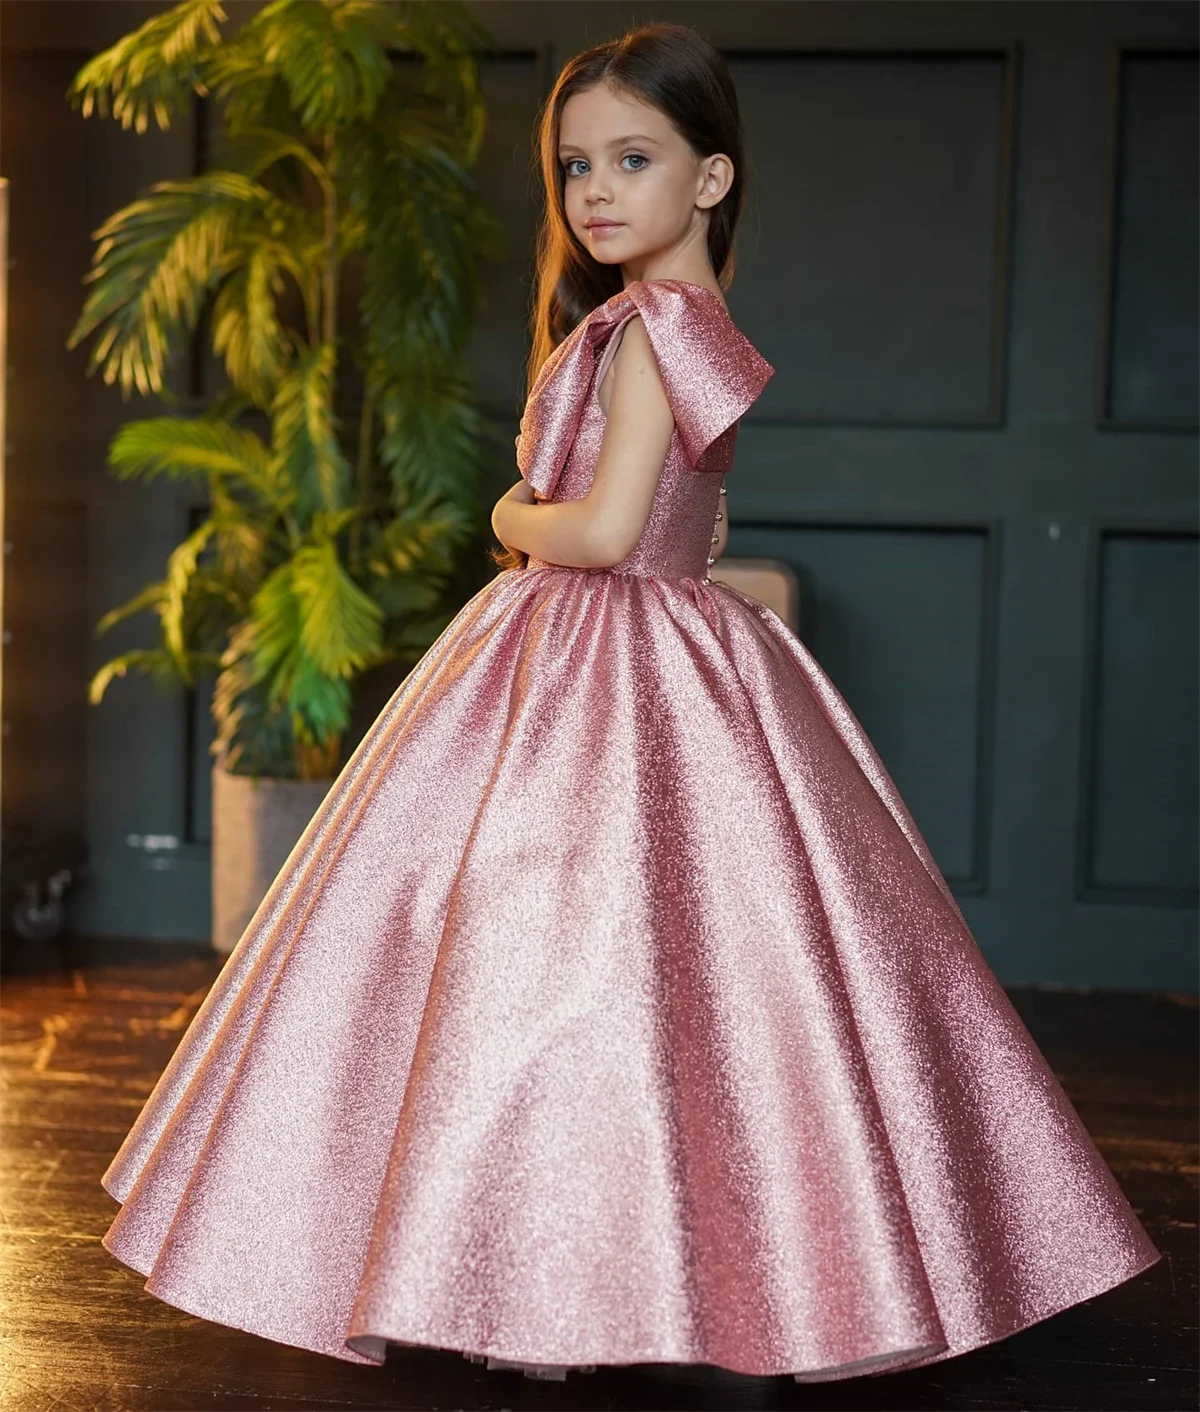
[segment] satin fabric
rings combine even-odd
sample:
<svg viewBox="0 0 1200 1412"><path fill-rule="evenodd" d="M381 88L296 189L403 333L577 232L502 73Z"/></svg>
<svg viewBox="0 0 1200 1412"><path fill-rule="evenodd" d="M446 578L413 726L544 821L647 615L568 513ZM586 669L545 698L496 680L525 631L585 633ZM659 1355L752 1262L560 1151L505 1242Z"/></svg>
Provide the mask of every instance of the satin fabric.
<svg viewBox="0 0 1200 1412"><path fill-rule="evenodd" d="M692 1362L818 1381L937 1361L1001 1338L1132 1277L1161 1258L980 952L943 877L867 736L809 651L768 607L705 574L720 491L741 416L773 373L708 289L667 279L633 284L591 314L550 358L530 397L517 446L521 474L554 500L585 494L604 435L596 388L624 326L643 318L677 421L646 534L622 566L588 571L540 562L500 574L465 605L397 690L340 773L233 951L102 1180L122 1206L103 1241L159 1298L206 1318L349 1361L381 1363L389 1342L439 1347L543 1377L603 1364Z"/></svg>

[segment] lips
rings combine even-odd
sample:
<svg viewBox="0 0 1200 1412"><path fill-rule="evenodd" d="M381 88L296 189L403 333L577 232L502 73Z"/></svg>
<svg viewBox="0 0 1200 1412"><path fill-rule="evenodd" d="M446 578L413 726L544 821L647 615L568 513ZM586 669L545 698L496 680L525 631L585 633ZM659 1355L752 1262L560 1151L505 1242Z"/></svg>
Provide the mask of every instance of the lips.
<svg viewBox="0 0 1200 1412"><path fill-rule="evenodd" d="M596 230L612 229L617 227L623 223L608 221L596 221L590 220L585 223L585 228Z"/></svg>

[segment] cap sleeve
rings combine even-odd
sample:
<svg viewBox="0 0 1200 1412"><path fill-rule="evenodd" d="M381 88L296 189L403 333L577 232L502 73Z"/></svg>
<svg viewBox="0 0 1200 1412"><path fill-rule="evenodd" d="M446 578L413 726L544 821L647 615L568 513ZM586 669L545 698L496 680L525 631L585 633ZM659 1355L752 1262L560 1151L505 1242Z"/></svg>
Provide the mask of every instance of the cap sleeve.
<svg viewBox="0 0 1200 1412"><path fill-rule="evenodd" d="M641 314L687 459L694 469L702 469L703 456L714 441L744 414L758 398L775 369L737 328L719 298L705 287L684 281L666 279L634 282L625 288Z"/></svg>
<svg viewBox="0 0 1200 1412"><path fill-rule="evenodd" d="M612 326L608 319L614 300L596 309L561 342L543 363L528 397L515 442L517 465L522 478L540 495L551 498L576 435L594 367L597 343Z"/></svg>
<svg viewBox="0 0 1200 1412"><path fill-rule="evenodd" d="M636 314L642 317L687 460L697 470L708 447L752 405L775 370L736 327L720 299L705 287L673 279L633 282L590 313L546 359L530 391L515 442L517 465L522 477L540 496L551 498L576 437L599 357L612 334Z"/></svg>

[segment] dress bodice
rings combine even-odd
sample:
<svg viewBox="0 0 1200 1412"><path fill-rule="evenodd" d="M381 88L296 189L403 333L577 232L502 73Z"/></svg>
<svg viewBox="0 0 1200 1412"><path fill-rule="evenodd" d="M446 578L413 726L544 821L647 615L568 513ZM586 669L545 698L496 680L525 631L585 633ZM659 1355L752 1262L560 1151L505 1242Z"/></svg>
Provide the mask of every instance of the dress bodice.
<svg viewBox="0 0 1200 1412"><path fill-rule="evenodd" d="M627 322L636 315L642 318L676 422L644 532L632 552L607 572L704 579L724 473L731 468L739 421L775 371L734 324L719 298L703 286L676 279L633 281L584 318L543 364L528 399L517 440L517 462L523 478L551 503L585 497L590 489L603 443L605 419L597 394ZM555 567L531 554L529 568Z"/></svg>

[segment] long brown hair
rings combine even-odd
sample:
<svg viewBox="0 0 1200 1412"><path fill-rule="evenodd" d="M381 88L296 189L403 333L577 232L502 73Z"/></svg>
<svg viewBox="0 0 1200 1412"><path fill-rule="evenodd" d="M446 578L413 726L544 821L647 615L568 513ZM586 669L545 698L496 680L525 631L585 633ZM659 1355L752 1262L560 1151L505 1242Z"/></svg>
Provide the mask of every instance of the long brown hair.
<svg viewBox="0 0 1200 1412"><path fill-rule="evenodd" d="M624 287L620 267L598 263L572 233L565 213L565 170L558 156L562 110L569 98L605 82L662 111L699 158L725 152L734 166L731 188L711 211L706 244L711 265L723 290L731 283L735 264L735 233L744 203L745 183L742 127L736 90L724 57L709 41L687 25L654 21L577 54L565 64L539 113L536 152L545 203L536 243L531 347L525 370L526 399L545 360L584 317ZM501 569L525 567L527 556L518 550L492 550L492 557Z"/></svg>

